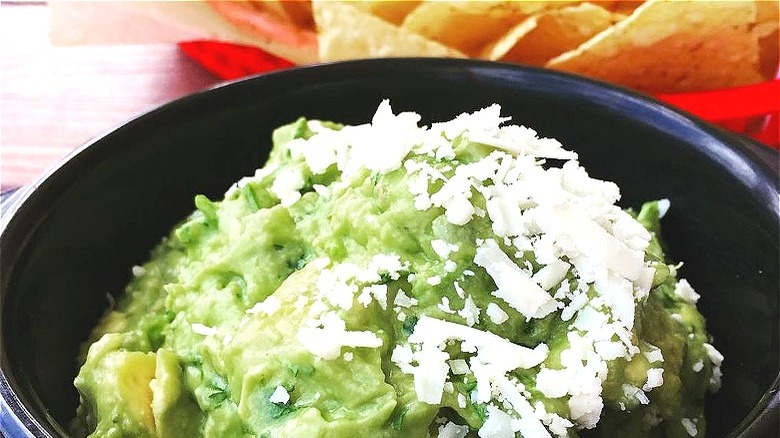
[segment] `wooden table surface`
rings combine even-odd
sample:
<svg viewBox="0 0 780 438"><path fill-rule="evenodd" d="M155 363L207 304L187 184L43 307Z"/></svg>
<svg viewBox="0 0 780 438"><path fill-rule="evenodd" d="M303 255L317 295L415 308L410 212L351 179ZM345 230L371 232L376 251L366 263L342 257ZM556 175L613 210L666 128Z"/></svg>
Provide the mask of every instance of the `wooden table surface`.
<svg viewBox="0 0 780 438"><path fill-rule="evenodd" d="M174 44L130 45L52 46L48 40L49 18L47 7L43 2L1 2L0 7L0 184L3 190L31 182L70 152L88 140L138 113L172 99L215 84L220 80L184 56Z"/></svg>

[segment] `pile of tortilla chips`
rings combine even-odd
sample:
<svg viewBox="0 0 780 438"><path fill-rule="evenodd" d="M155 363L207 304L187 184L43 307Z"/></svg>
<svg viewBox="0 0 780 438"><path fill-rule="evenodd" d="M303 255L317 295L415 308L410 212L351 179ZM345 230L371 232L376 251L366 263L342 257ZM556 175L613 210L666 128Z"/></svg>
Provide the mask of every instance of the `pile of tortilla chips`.
<svg viewBox="0 0 780 438"><path fill-rule="evenodd" d="M774 0L704 1L681 1L659 0L635 1L348 1L325 0L299 1L278 0L242 2L243 7L277 21L275 34L268 33L269 43L280 36L279 23L289 32L288 39L297 34L316 36L316 42L300 49L315 51L320 62L360 58L397 56L468 57L539 66L575 73L649 92L674 92L721 88L755 83L775 76L778 65L778 2ZM226 7L224 2L211 2L214 8Z"/></svg>

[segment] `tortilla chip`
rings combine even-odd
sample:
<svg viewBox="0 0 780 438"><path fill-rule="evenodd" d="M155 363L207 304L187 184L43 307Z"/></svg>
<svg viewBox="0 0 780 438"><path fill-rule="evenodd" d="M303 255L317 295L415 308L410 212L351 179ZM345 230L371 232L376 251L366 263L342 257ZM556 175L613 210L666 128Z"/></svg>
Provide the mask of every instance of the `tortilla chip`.
<svg viewBox="0 0 780 438"><path fill-rule="evenodd" d="M404 20L401 27L464 53L470 56L478 56L485 46L503 35L529 15L553 8L566 6L567 2L540 2L482 1L429 1L421 4L410 13Z"/></svg>
<svg viewBox="0 0 780 438"><path fill-rule="evenodd" d="M571 6L546 12L532 16L516 27L505 37L489 47L487 52L482 54L488 59L514 62L530 65L541 66L554 57L577 47L588 39L611 26L621 18L601 7L590 3L583 3L576 6Z"/></svg>
<svg viewBox="0 0 780 438"><path fill-rule="evenodd" d="M583 75L649 92L679 92L745 85L762 81L759 69L759 52L758 37L752 29L756 21L756 4L751 1L730 1L714 2L650 0L635 10L631 16L595 36L576 49L562 54L547 63L548 67Z"/></svg>
<svg viewBox="0 0 780 438"><path fill-rule="evenodd" d="M759 38L760 54L760 69L762 76L766 79L773 79L778 73L778 62L780 62L780 48L777 46L780 41L780 35L778 32L778 26L780 19L780 15L778 9L780 9L780 3L773 1L766 1L756 0L757 12L757 22L754 30Z"/></svg>
<svg viewBox="0 0 780 438"><path fill-rule="evenodd" d="M313 29L303 29L290 20L283 8L281 4L275 5L271 4L266 8L262 2L206 0L207 9L215 12L219 15L220 27L227 25L235 29L240 37L233 40L237 42L255 45L273 54L299 64L317 62L317 37ZM201 3L193 2L189 8L203 9ZM159 2L160 5L166 4L175 5L182 2Z"/></svg>
<svg viewBox="0 0 780 438"><path fill-rule="evenodd" d="M507 33L483 48L479 56L481 59L499 60L505 57L521 39L525 37L537 27L537 22L538 14L525 19L510 29Z"/></svg>
<svg viewBox="0 0 780 438"><path fill-rule="evenodd" d="M281 18L288 18L283 7L283 2L280 0L225 0L239 4L243 7L260 11L261 10L269 12Z"/></svg>
<svg viewBox="0 0 780 438"><path fill-rule="evenodd" d="M230 0L226 2L236 3L250 10L273 15L281 21L288 22L294 26L302 29L313 30L314 26L311 9L311 5L309 0ZM223 3L227 0L216 0ZM214 0L208 0L214 2Z"/></svg>
<svg viewBox="0 0 780 438"><path fill-rule="evenodd" d="M280 0L284 10L291 21L300 27L307 29L313 29L314 27L313 14L310 0Z"/></svg>
<svg viewBox="0 0 780 438"><path fill-rule="evenodd" d="M319 55L321 61L332 61L371 57L414 56L431 57L466 57L462 53L419 35L413 34L365 12L348 3L326 0L314 0L313 5L314 16L319 35Z"/></svg>
<svg viewBox="0 0 780 438"><path fill-rule="evenodd" d="M644 3L644 1L617 0L619 1L614 1L612 6L608 8L610 10L615 13L621 14L628 15L632 14L638 7Z"/></svg>
<svg viewBox="0 0 780 438"><path fill-rule="evenodd" d="M401 25L406 16L420 4L421 0L408 1L406 0L373 0L367 1L356 1L349 3L366 12L381 18L395 25Z"/></svg>

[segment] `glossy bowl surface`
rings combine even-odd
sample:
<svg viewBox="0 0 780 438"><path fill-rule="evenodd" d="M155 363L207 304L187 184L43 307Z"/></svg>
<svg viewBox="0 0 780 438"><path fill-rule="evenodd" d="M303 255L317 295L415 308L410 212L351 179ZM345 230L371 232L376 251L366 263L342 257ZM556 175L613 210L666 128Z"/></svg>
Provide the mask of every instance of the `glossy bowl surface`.
<svg viewBox="0 0 780 438"><path fill-rule="evenodd" d="M700 303L716 345L725 354L723 390L708 399L709 436L777 436L779 327L780 207L777 154L629 91L564 74L487 62L433 59L359 61L294 69L238 81L174 101L139 117L90 142L44 178L17 193L2 218L0 244L0 392L3 398L0 425L8 436L60 436L73 416L78 396L72 384L78 347L106 307L106 293L118 294L129 279L129 266L143 262L151 249L169 229L193 209L192 197L199 192L218 198L232 182L262 165L268 151L271 129L302 116L354 123L368 121L381 99L390 98L394 109L418 111L426 123L445 119L498 102L515 122L525 124L577 151L591 175L617 182L623 193L621 205L637 207L645 200L668 198L673 205L663 222L671 258L686 261L681 271L703 296Z"/></svg>

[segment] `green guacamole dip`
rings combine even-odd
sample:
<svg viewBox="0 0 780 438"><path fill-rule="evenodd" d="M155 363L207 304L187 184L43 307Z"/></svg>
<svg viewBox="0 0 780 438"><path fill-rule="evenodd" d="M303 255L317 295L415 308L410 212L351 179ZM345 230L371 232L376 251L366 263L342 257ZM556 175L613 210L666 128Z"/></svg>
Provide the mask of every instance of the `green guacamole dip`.
<svg viewBox="0 0 780 438"><path fill-rule="evenodd" d="M71 431L78 437L435 437L448 438L573 437L583 433L614 437L704 437L703 405L706 392L719 386L721 356L710 343L703 318L694 305L700 297L665 258L659 236L659 221L669 206L668 201L649 202L637 213L614 206L620 195L616 185L589 177L572 152L524 127L506 124L497 105L423 128L416 113L394 114L384 101L369 124L354 126L300 119L273 132L273 149L265 166L229 189L222 201L195 196L196 211L166 236L145 264L135 267L126 292L104 316L85 345L75 383L82 399Z"/></svg>

